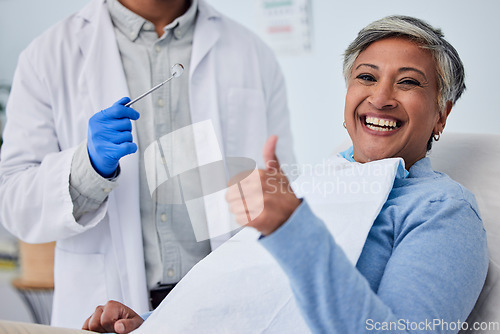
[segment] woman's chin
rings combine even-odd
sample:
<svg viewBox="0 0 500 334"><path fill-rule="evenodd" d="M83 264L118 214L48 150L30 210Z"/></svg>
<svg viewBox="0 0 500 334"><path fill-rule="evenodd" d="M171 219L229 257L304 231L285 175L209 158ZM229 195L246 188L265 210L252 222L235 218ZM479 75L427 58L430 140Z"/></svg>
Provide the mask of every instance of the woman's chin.
<svg viewBox="0 0 500 334"><path fill-rule="evenodd" d="M383 148L379 149L375 148L371 148L368 150L358 151L354 148L354 159L358 162L364 163L367 162L380 160L394 157L394 155L387 151L388 150Z"/></svg>

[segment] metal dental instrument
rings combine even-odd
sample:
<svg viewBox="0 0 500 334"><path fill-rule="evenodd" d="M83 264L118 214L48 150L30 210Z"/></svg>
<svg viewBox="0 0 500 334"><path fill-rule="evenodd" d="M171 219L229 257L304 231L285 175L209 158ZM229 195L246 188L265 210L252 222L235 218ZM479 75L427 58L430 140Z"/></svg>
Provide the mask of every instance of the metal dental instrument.
<svg viewBox="0 0 500 334"><path fill-rule="evenodd" d="M171 76L166 80L155 86L138 97L125 104L126 107L128 107L135 103L162 86L166 83L170 81L171 79L180 77L182 74L184 70L184 66L179 63L175 63L171 68Z"/></svg>

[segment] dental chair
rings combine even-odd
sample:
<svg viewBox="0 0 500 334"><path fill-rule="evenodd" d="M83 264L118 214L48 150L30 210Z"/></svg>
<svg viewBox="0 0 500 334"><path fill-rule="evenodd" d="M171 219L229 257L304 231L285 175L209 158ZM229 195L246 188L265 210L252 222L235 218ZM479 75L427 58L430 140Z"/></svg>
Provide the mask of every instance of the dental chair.
<svg viewBox="0 0 500 334"><path fill-rule="evenodd" d="M500 188L500 176L498 170L500 163L500 135L488 134L477 134L449 133L445 131L441 137L440 141L434 144L429 156L434 170L444 172L474 193L479 207L487 235L490 258L489 268L485 284L477 302L467 321L470 329L459 333L487 334L500 333ZM492 322L490 328L473 330L474 322L485 324Z"/></svg>

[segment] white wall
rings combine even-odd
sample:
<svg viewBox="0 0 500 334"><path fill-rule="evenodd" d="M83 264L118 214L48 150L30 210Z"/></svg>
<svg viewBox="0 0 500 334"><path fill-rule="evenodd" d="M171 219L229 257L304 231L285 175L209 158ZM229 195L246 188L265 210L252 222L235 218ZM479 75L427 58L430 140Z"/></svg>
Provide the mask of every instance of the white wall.
<svg viewBox="0 0 500 334"><path fill-rule="evenodd" d="M342 126L345 89L341 72L342 52L363 26L376 19L393 14L412 15L426 20L433 25L442 28L447 38L458 50L466 67L468 89L458 102L449 119L446 131L500 133L500 108L497 99L496 79L500 77L500 67L497 60L500 50L497 36L500 31L500 21L497 16L500 11L500 0L422 0L413 2L393 0L365 0L349 1L327 0L312 0L313 12L313 52L305 56L295 57L280 57L279 60L285 73L292 116L292 127L296 142L295 148L300 163L309 163L318 161L330 153L334 147L347 136ZM32 38L52 24L85 4L87 0L0 0L0 82L10 82L18 54ZM257 12L258 0L207 0L216 7L257 33Z"/></svg>
<svg viewBox="0 0 500 334"><path fill-rule="evenodd" d="M9 83L11 82L19 53L23 50L32 39L40 34L53 24L81 8L89 0L0 0L0 83Z"/></svg>

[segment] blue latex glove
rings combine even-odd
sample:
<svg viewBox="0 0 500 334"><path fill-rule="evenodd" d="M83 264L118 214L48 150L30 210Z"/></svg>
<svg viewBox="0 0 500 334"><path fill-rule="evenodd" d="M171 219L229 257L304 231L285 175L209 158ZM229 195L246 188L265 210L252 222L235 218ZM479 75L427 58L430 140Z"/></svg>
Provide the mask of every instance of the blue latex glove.
<svg viewBox="0 0 500 334"><path fill-rule="evenodd" d="M103 177L111 177L117 169L121 158L126 155L131 154L137 151L137 146L133 141L131 120L137 120L141 115L132 108L123 106L131 100L125 96L110 107L95 114L89 119L88 129L87 148L90 159L95 170Z"/></svg>

